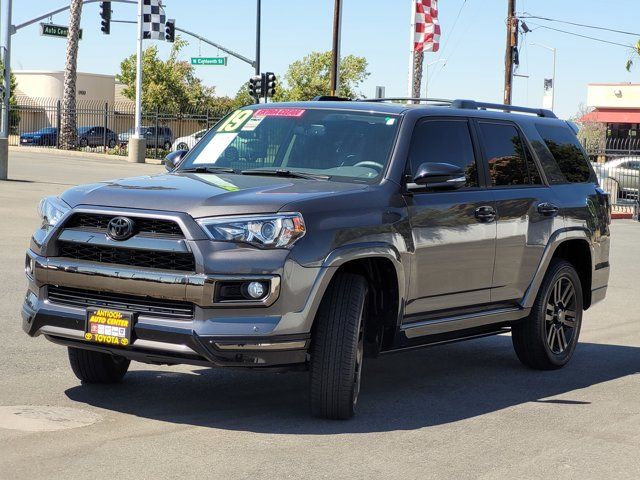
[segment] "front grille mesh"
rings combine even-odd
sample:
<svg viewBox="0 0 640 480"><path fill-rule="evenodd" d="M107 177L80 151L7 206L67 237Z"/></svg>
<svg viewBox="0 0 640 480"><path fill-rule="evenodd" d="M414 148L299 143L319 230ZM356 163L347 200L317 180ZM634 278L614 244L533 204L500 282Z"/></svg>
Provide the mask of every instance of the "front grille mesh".
<svg viewBox="0 0 640 480"><path fill-rule="evenodd" d="M64 257L101 263L116 264L157 269L195 272L195 261L192 253L170 252L156 251L104 246L63 241L58 242L59 250L59 256Z"/></svg>
<svg viewBox="0 0 640 480"><path fill-rule="evenodd" d="M53 303L69 306L84 308L88 307L109 308L117 310L130 311L146 315L157 317L180 319L192 319L194 314L194 307L192 303L120 294L93 291L66 287L48 286L47 290L48 300Z"/></svg>
<svg viewBox="0 0 640 480"><path fill-rule="evenodd" d="M136 232L139 233L160 236L176 236L183 237L182 231L178 224L172 220L153 218L131 216L130 218L134 221ZM85 230L90 229L106 230L108 223L115 215L96 214L88 213L75 213L65 225L65 228L76 228Z"/></svg>

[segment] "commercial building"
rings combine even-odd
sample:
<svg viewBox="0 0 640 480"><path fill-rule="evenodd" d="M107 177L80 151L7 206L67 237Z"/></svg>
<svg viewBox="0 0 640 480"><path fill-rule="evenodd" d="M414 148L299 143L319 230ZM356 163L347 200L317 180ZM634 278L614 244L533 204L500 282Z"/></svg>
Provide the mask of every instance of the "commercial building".
<svg viewBox="0 0 640 480"><path fill-rule="evenodd" d="M640 138L640 84L632 83L596 83L588 85L587 105L594 110L583 116L580 121L602 123L606 124L607 137L615 139Z"/></svg>

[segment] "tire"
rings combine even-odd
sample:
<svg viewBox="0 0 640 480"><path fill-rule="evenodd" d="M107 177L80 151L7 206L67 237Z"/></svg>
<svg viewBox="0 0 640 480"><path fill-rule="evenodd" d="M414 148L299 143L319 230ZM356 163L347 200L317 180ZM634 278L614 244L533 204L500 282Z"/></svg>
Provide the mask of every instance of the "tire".
<svg viewBox="0 0 640 480"><path fill-rule="evenodd" d="M113 139L108 140L108 148L112 149L116 147L116 140L112 138Z"/></svg>
<svg viewBox="0 0 640 480"><path fill-rule="evenodd" d="M530 368L541 370L559 369L569 362L577 346L581 325L583 309L583 294L580 279L573 265L563 260L553 260L544 278L529 316L512 327L512 340L515 351L520 361ZM572 295L569 289L573 290Z"/></svg>
<svg viewBox="0 0 640 480"><path fill-rule="evenodd" d="M120 382L128 370L130 364L130 360L121 357L95 351L80 349L72 347L68 347L68 354L71 367L76 377L84 383L97 383L104 384Z"/></svg>
<svg viewBox="0 0 640 480"><path fill-rule="evenodd" d="M163 149L168 151L171 150L171 142L167 141L163 144Z"/></svg>
<svg viewBox="0 0 640 480"><path fill-rule="evenodd" d="M83 148L88 147L88 140L85 138L80 138L79 143L79 147Z"/></svg>
<svg viewBox="0 0 640 480"><path fill-rule="evenodd" d="M181 143L177 145L176 150L189 150L189 148L187 144L183 142L181 142Z"/></svg>
<svg viewBox="0 0 640 480"><path fill-rule="evenodd" d="M329 419L348 419L353 416L359 393L364 349L364 321L368 287L364 278L354 274L338 274L331 284L323 299L316 317L310 352L310 390L309 394L311 413L317 417Z"/></svg>

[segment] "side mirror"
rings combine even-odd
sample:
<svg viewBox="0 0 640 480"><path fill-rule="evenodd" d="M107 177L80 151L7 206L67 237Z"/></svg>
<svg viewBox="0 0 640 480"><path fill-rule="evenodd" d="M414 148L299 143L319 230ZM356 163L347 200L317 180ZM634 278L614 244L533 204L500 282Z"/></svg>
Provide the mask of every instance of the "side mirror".
<svg viewBox="0 0 640 480"><path fill-rule="evenodd" d="M164 159L163 163L168 171L173 171L181 162L183 158L189 150L178 150L168 154Z"/></svg>
<svg viewBox="0 0 640 480"><path fill-rule="evenodd" d="M466 184L466 179L465 172L458 166L447 163L422 163L415 174L413 180L416 185L424 186L430 189L455 189L460 188Z"/></svg>

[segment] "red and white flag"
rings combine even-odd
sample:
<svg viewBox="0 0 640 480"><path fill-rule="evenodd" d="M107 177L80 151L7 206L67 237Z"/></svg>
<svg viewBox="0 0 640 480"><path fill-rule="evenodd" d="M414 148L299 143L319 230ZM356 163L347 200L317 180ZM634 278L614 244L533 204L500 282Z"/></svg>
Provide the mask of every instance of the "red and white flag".
<svg viewBox="0 0 640 480"><path fill-rule="evenodd" d="M415 0L415 7L416 5L415 16L414 47L414 51L419 52L427 51L436 52L439 50L440 35L440 26L438 22L438 17L437 0Z"/></svg>

